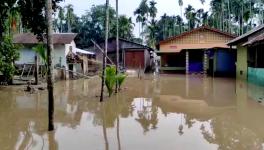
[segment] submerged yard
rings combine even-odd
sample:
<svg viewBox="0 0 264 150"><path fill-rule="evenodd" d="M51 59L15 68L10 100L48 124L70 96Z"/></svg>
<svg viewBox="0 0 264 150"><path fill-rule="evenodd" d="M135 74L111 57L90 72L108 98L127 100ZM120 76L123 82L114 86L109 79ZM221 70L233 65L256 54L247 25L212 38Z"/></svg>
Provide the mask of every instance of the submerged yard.
<svg viewBox="0 0 264 150"><path fill-rule="evenodd" d="M2 150L17 149L59 149L63 150L82 149L101 150L105 149L115 150L120 149L131 150L182 149L186 150L190 149L222 149L243 150L264 148L264 132L263 128L264 120L263 113L264 115L264 88L231 79L221 78L205 78L197 76L165 75L161 75L159 79L154 80L152 76L147 76L141 80L134 78L128 78L125 83L122 92L107 99L104 103L100 103L98 97L100 89L100 79L67 81L62 81L55 84L55 132L47 133L47 92L45 91L35 94L29 94L15 87L1 88L0 93L0 145Z"/></svg>

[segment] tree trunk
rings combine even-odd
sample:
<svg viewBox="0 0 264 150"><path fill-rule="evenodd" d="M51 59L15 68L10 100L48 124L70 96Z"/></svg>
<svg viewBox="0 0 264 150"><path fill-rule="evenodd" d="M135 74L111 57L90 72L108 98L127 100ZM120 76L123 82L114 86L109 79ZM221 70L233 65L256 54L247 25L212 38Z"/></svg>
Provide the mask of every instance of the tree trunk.
<svg viewBox="0 0 264 150"><path fill-rule="evenodd" d="M118 3L119 3L118 0L116 0L116 18L117 16L116 23L116 76L119 72L119 14L118 9L119 11L118 6L119 8ZM115 94L116 93L118 92L118 80L116 80Z"/></svg>
<svg viewBox="0 0 264 150"><path fill-rule="evenodd" d="M38 74L39 76L39 67L38 60L38 56L36 53L35 60L35 85L38 85L39 83Z"/></svg>
<svg viewBox="0 0 264 150"><path fill-rule="evenodd" d="M48 129L49 131L53 131L54 129L54 98L53 91L54 87L53 78L53 71L52 60L51 55L53 51L53 47L52 30L53 32L52 25L52 4L51 0L46 0L46 9L47 27L47 57L48 61L47 64L47 80L48 98Z"/></svg>
<svg viewBox="0 0 264 150"><path fill-rule="evenodd" d="M71 33L71 25L70 25L70 21L69 20L67 21L68 23L67 23L67 26L68 26L68 33ZM69 18L70 19L70 18Z"/></svg>
<svg viewBox="0 0 264 150"><path fill-rule="evenodd" d="M105 47L103 55L103 67L102 76L101 91L100 102L103 102L104 93L105 77L106 60L108 45L108 39L109 23L109 0L106 0L106 10L105 14L106 12L105 28Z"/></svg>
<svg viewBox="0 0 264 150"><path fill-rule="evenodd" d="M230 0L228 0L228 10L229 16L228 14L229 20L229 33L231 33L231 18L230 5Z"/></svg>

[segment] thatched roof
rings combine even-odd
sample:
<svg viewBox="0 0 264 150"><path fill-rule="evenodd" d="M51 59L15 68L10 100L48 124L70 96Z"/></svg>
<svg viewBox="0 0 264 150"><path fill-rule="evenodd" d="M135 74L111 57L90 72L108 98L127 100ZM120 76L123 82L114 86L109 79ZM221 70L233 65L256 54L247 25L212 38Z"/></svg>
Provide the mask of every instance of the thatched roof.
<svg viewBox="0 0 264 150"><path fill-rule="evenodd" d="M14 38L13 43L18 44L37 44L41 42L37 39L37 36L31 33L21 33L23 34L18 34L14 36ZM74 40L77 35L76 33L54 33L53 36L53 43L56 44L69 44ZM44 42L46 41L44 38Z"/></svg>

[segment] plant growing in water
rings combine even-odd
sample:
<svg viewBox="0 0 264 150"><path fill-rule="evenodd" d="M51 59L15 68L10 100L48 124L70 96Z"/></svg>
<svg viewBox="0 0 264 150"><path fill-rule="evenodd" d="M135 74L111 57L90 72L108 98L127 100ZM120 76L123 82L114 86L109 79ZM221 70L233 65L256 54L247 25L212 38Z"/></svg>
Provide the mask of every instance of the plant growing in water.
<svg viewBox="0 0 264 150"><path fill-rule="evenodd" d="M121 86L124 82L127 76L128 75L126 75L122 73L121 73L117 75L116 78L118 86L118 89L121 90Z"/></svg>
<svg viewBox="0 0 264 150"><path fill-rule="evenodd" d="M111 97L113 93L115 84L116 84L116 80L118 83L118 87L120 91L121 86L124 82L126 77L128 77L124 74L120 74L116 75L116 68L113 66L109 66L107 67L106 67L105 71L106 75L105 82L108 92L110 98Z"/></svg>
<svg viewBox="0 0 264 150"><path fill-rule="evenodd" d="M116 68L113 66L109 66L111 67L106 67L105 71L106 75L105 82L109 95L110 98L113 92L113 89L115 85L116 81Z"/></svg>
<svg viewBox="0 0 264 150"><path fill-rule="evenodd" d="M43 61L46 67L47 65L47 56L46 49L43 44L38 44L38 45L32 48L41 58Z"/></svg>

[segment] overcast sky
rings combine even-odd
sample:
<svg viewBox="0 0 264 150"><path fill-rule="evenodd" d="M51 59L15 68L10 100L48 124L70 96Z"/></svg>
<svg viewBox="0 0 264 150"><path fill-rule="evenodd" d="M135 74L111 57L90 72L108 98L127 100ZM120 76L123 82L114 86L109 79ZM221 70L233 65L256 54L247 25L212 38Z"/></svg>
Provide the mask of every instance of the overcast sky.
<svg viewBox="0 0 264 150"><path fill-rule="evenodd" d="M64 6L68 4L72 4L74 6L74 10L77 15L80 16L85 13L85 11L90 9L92 5L97 5L106 3L105 2L105 0L64 0L66 1L61 3L61 6ZM154 0L157 2L158 16L159 17L163 15L165 13L168 15L180 15L180 8L178 4L178 0ZM119 12L120 14L124 14L129 17L133 17L133 21L135 22L135 18L133 13L135 9L140 5L141 0L119 0ZM184 8L188 6L188 4L190 4L195 8L197 9L202 8L208 11L209 10L209 6L210 0L206 0L206 2L203 6L200 2L200 0L183 0L184 6ZM138 33L138 26L136 25L134 30L136 30L134 32L137 37ZM110 4L111 6L115 6L115 1L117 0L110 0Z"/></svg>

